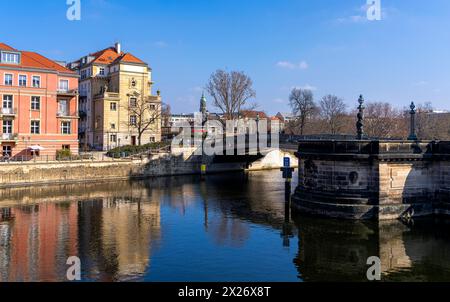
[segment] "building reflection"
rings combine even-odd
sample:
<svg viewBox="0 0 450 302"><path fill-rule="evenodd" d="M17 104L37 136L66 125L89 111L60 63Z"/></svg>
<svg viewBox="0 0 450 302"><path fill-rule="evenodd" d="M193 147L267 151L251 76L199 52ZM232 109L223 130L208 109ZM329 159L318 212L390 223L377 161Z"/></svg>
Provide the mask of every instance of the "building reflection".
<svg viewBox="0 0 450 302"><path fill-rule="evenodd" d="M125 280L131 276L135 277L146 272L150 264L151 247L160 239L160 190L153 190L143 183L118 182L113 184L91 184L48 187L20 190L2 190L2 206L8 204L12 207L0 209L2 216L0 223L0 281L65 281L67 267L66 263L68 256L77 256L81 258L83 271L81 276L86 280L101 280L106 281ZM8 212L13 219L6 219L3 214Z"/></svg>
<svg viewBox="0 0 450 302"><path fill-rule="evenodd" d="M285 257L294 279L298 270L298 280L313 281L366 281L367 259L372 256L381 257L383 280L407 281L450 281L450 225L447 220L417 220L408 225L398 221L378 223L331 220L292 215L284 200L284 184L277 172L252 173L249 178L242 174L210 175L204 183L194 176L154 179L147 181L84 184L0 190L0 281L65 281L68 256L79 256L82 262L82 276L84 281L118 281L144 279L152 274L152 264L155 270L170 266L173 261L170 257L179 257L158 247L166 245L178 248L176 241L185 228L209 239L202 241L192 239L199 248L221 247L223 261L240 261L226 252L240 247L244 252L259 253L251 250L252 236L266 236L270 240L279 235L279 243L267 246L270 255ZM163 235L161 209L168 213ZM217 256L205 257L194 261L216 261Z"/></svg>
<svg viewBox="0 0 450 302"><path fill-rule="evenodd" d="M450 246L449 225L429 219L417 222L412 226L408 226L399 221L382 222L378 223L346 221L314 218L302 216L293 216L298 229L299 243L299 251L294 261L299 273L299 278L305 281L367 281L366 273L369 267L366 263L369 257L376 256L381 259L383 281L450 281Z"/></svg>
<svg viewBox="0 0 450 302"><path fill-rule="evenodd" d="M49 281L61 280L61 276L65 276L65 267L66 255L77 255L77 204L63 204L48 204L20 206L11 209L14 219L0 222L0 244L1 248L0 257L0 281L32 281L36 280Z"/></svg>

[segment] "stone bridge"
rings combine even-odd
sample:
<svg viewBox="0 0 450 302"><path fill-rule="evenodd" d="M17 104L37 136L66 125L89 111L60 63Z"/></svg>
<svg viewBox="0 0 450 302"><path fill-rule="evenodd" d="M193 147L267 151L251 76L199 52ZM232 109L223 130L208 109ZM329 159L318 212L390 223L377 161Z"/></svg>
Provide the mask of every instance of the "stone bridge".
<svg viewBox="0 0 450 302"><path fill-rule="evenodd" d="M430 141L397 141L347 140L337 141L303 141L299 143L297 156L299 160L299 185L293 197L293 207L299 211L322 216L351 219L377 219L382 220L402 218L407 219L418 216L437 215L450 215L450 142Z"/></svg>

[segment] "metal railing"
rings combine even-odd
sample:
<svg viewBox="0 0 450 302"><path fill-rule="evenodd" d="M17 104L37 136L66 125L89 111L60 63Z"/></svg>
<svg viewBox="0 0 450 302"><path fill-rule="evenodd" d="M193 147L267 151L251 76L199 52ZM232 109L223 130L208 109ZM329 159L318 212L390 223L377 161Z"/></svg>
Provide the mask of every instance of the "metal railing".
<svg viewBox="0 0 450 302"><path fill-rule="evenodd" d="M18 140L18 134L14 133L4 133L0 135L0 141L13 141Z"/></svg>
<svg viewBox="0 0 450 302"><path fill-rule="evenodd" d="M6 115L13 115L17 114L17 108L1 108L1 114Z"/></svg>
<svg viewBox="0 0 450 302"><path fill-rule="evenodd" d="M110 157L105 154L84 154L68 156L46 155L36 156L28 154L29 155L4 156L0 156L0 165L11 164L19 164L42 163L78 163L101 162L130 162L133 160L131 158L119 157Z"/></svg>
<svg viewBox="0 0 450 302"><path fill-rule="evenodd" d="M79 114L75 112L63 111L58 111L57 113L57 117L77 117L78 115Z"/></svg>

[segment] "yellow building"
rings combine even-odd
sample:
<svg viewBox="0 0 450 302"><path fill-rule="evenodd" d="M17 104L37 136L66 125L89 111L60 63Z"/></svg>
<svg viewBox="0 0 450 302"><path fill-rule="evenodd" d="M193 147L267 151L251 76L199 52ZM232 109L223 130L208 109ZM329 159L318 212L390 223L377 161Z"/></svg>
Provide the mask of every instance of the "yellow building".
<svg viewBox="0 0 450 302"><path fill-rule="evenodd" d="M152 71L148 64L131 54L122 52L121 45L118 43L114 46L83 57L79 60L69 64L70 69L78 71L80 78L79 88L80 96L80 118L79 129L81 150L93 149L106 151L119 146L144 144L161 141L161 98L158 90L157 95L152 95Z"/></svg>

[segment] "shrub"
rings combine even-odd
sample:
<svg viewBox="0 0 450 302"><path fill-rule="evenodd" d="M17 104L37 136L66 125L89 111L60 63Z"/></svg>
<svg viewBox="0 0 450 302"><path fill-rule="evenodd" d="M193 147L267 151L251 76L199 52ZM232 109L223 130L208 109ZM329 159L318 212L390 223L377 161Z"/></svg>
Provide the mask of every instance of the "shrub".
<svg viewBox="0 0 450 302"><path fill-rule="evenodd" d="M59 160L65 160L70 159L72 155L71 151L67 149L62 149L64 150L58 150L56 154L56 159Z"/></svg>

